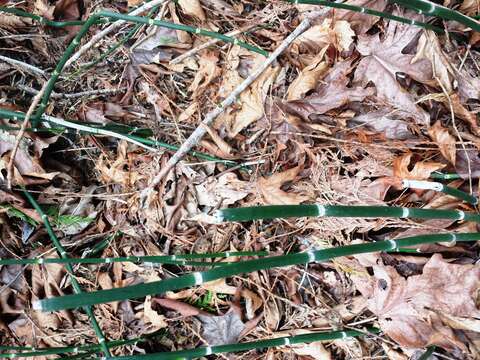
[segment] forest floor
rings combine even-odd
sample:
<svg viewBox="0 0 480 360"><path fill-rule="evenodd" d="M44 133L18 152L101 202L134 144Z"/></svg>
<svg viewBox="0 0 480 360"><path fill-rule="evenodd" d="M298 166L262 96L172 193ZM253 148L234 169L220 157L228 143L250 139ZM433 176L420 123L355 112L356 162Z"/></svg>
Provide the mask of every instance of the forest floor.
<svg viewBox="0 0 480 360"><path fill-rule="evenodd" d="M480 92L480 34L456 22L426 17L383 0L351 0L347 3L434 24L451 32L444 34L363 13L314 5L294 5L285 1L225 0L167 0L154 14L154 18L225 34L237 30L232 37L271 53L308 16L313 25L301 35L229 106L208 127L200 122L266 61L266 56L222 40L201 48L210 39L199 34L142 24L118 49L104 59L97 59L127 35L135 25L125 24L103 38L91 49L61 72L44 114L126 136L63 129L60 125L30 122L22 135L19 130L23 120L0 115L0 258L57 257L41 218L21 192L24 185L43 208L63 246L71 258L166 255L228 251L266 251L275 255L440 232L478 232L476 223L446 219L302 218L215 224L211 217L218 208L317 203L328 205L382 205L475 211L476 207L438 191L401 188L398 179L436 181L478 196L480 133L478 119ZM480 284L479 243L448 243L422 245L414 252L378 253L268 270L223 279L179 291L94 306L95 315L107 340L129 339L160 332L149 340L112 349L115 356L194 348L203 345L249 341L321 330L381 328L379 335L270 348L215 356L234 359L417 359L430 345L436 345L432 359L480 359ZM28 265L0 265L0 346L45 348L97 344L96 335L83 309L45 313L31 307L37 299L73 293L64 264ZM53 27L16 14L0 14L0 110L26 112L81 26ZM116 288L178 276L204 267L171 265L153 266L120 262L111 264L74 265L75 276L84 291ZM53 21L82 21L101 9L124 14L144 1L37 0L3 1L0 5L17 8ZM211 157L185 156L144 199L142 195L176 151L161 144L181 146L195 129L203 127L207 132L193 149ZM478 14L479 1L450 1L446 5L468 15ZM107 25L94 25L81 42L81 46ZM131 135L152 140L139 145Z"/></svg>

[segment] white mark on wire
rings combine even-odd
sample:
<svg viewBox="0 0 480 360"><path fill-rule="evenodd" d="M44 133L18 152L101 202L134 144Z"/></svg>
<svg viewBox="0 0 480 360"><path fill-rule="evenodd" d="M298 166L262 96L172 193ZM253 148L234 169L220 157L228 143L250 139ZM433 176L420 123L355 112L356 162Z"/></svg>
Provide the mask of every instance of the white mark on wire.
<svg viewBox="0 0 480 360"><path fill-rule="evenodd" d="M398 249L398 245L396 241L394 240L388 240L388 242L391 246L391 250L395 250Z"/></svg>
<svg viewBox="0 0 480 360"><path fill-rule="evenodd" d="M326 210L325 206L320 204L316 204L317 210L317 215L318 217L322 217L325 216L326 212Z"/></svg>
<svg viewBox="0 0 480 360"><path fill-rule="evenodd" d="M195 281L195 285L199 285L203 283L203 275L199 272L194 272L193 275Z"/></svg>
<svg viewBox="0 0 480 360"><path fill-rule="evenodd" d="M316 259L315 252L313 251L308 251L307 254L308 258L308 262L310 263L315 261Z"/></svg>

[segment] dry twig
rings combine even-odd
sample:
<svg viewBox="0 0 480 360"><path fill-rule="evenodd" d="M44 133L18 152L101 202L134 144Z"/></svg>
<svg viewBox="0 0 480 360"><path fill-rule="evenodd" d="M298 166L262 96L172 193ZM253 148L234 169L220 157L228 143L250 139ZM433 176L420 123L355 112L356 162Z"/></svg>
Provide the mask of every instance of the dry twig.
<svg viewBox="0 0 480 360"><path fill-rule="evenodd" d="M18 134L17 135L14 146L11 152L9 162L7 168L7 188L11 189L13 177L14 177L14 160L19 147L21 141L25 133L30 119L37 106L41 100L43 95L46 90L48 82L44 82L43 86L37 95L35 95L29 108L27 112L24 120Z"/></svg>

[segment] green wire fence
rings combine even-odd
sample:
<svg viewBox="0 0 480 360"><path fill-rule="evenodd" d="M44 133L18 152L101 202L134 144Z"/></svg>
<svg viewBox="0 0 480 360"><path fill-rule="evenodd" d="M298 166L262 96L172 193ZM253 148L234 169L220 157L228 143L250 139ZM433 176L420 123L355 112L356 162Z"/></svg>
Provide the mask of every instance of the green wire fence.
<svg viewBox="0 0 480 360"><path fill-rule="evenodd" d="M95 353L101 350L99 345L94 344L92 345L71 346L61 347L39 348L30 347L4 346L0 346L0 358L22 358L42 356L68 354L88 354ZM165 331L161 330L162 331L131 339L123 340L117 340L106 342L106 346L110 349L116 348L121 346L132 345L145 342L154 337L165 335ZM9 353L5 353L4 351L9 351Z"/></svg>
<svg viewBox="0 0 480 360"><path fill-rule="evenodd" d="M280 205L233 208L219 210L216 215L218 222L227 221L240 221L238 222L266 219L297 217L330 217L375 218L408 218L431 219L444 219L480 222L480 214L458 210L448 210L426 209L399 207L377 206L352 206L332 205L312 204L310 205Z"/></svg>
<svg viewBox="0 0 480 360"><path fill-rule="evenodd" d="M440 234L416 236L407 238L344 246L328 249L291 254L244 261L201 272L196 272L169 279L108 290L103 290L81 294L76 294L39 300L33 304L33 308L44 311L55 311L130 299L140 298L149 295L153 295L200 285L206 282L250 272L313 262L325 261L333 258L371 252L388 251L428 243L458 241L475 241L480 240L480 233L466 233L464 234Z"/></svg>
<svg viewBox="0 0 480 360"><path fill-rule="evenodd" d="M223 353L235 352L291 345L322 341L329 341L339 339L344 339L368 335L369 333L374 334L378 333L378 329L370 328L363 331L350 330L342 331L337 331L313 333L287 337L280 337L272 339L224 345L201 347L189 350L185 350L169 352L164 352L142 355L125 356L115 357L115 359L126 360L161 360L188 359Z"/></svg>
<svg viewBox="0 0 480 360"><path fill-rule="evenodd" d="M115 346L113 342L106 341L90 306L97 304L137 298L200 285L206 282L244 273L313 262L330 260L335 257L382 251L392 251L427 243L454 241L480 241L480 233L422 235L413 237L337 247L333 248L243 261L236 263L213 263L221 266L201 272L195 272L166 280L114 289L83 293L73 274L72 263L107 263L121 261L170 263L183 265L192 264L213 264L189 260L199 257L203 258L228 257L229 253L205 254L194 254L153 257L138 257L70 259L61 245L42 209L26 190L25 195L41 216L50 237L62 259L3 259L0 264L14 263L33 264L56 262L66 264L75 294L39 300L33 304L34 308L45 311L55 311L83 307L87 313L100 343L88 349L84 347L82 351L101 351L110 358L109 348ZM267 206L220 210L217 214L217 221L248 221L266 219L309 216L320 217L377 217L445 219L480 222L480 214L458 210L443 210L372 206L336 206L314 204L291 206ZM54 27L81 25L81 29L69 45L51 75L41 102L32 121L34 132L38 121L49 121L44 113L55 85L68 59L93 25L106 23L112 20L124 20L138 25L123 39L130 38L142 24L160 26L215 38L267 56L269 52L225 35L206 30L149 18L100 11L85 21L61 22L51 21L18 9L0 7L0 11L30 18L42 24ZM174 352L120 357L124 359L172 359L197 357L220 353L262 348L364 335L364 333L353 330L310 334L244 343L199 348ZM475 31L480 31L480 23L475 19L448 8L426 0L392 0L397 4L426 15L459 22ZM291 3L315 4L359 12L425 28L440 33L445 30L430 24L358 6L319 0L285 0ZM429 189L443 192L475 205L479 202L474 196L436 182L422 183L403 182L405 188ZM126 134L120 131L114 134L128 136L130 140L153 146L159 146L176 151L177 147L147 139L134 132ZM1 354L10 357L26 357L35 352L25 348L0 347L0 350L21 351L17 353ZM0 109L0 117L25 119L25 114ZM68 353L80 348L71 347L68 351L54 353L55 348L42 350L42 355ZM80 130L88 133L99 134L99 129L92 125ZM267 254L263 252L246 252L245 256L262 256ZM432 176L446 180L453 178L448 174ZM79 130L79 124L62 125L68 128ZM195 156L209 156L195 152ZM112 52L119 47L112 47Z"/></svg>

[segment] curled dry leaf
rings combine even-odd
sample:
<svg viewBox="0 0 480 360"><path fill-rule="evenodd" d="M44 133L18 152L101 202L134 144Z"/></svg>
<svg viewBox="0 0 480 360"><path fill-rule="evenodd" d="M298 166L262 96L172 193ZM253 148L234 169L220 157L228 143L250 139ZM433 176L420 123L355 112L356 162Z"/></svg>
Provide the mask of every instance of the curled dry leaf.
<svg viewBox="0 0 480 360"><path fill-rule="evenodd" d="M152 300L151 296L147 296L144 303L143 319L145 323L150 325L148 332L154 332L160 329L167 327L169 325L165 321L165 317L157 313L152 307Z"/></svg>
<svg viewBox="0 0 480 360"><path fill-rule="evenodd" d="M183 12L187 15L195 17L202 21L206 20L205 12L204 12L200 2L199 0L179 0L178 3L180 6Z"/></svg>
<svg viewBox="0 0 480 360"><path fill-rule="evenodd" d="M33 156L29 154L29 142L25 137L21 142L15 156L14 166L15 170L15 181L19 183L23 182L22 175L49 180L53 179L58 173L46 173L38 161L39 155L37 154ZM15 135L2 130L0 130L0 169L6 169L8 162L8 157L6 155L13 150L16 139ZM0 172L0 180L5 181L3 174Z"/></svg>
<svg viewBox="0 0 480 360"><path fill-rule="evenodd" d="M394 158L393 166L394 176L403 179L427 180L430 176L432 172L437 171L445 167L445 165L440 163L434 162L428 162L424 161L415 163L413 170L410 171L408 168L410 164L412 153L408 153L395 159Z"/></svg>
<svg viewBox="0 0 480 360"><path fill-rule="evenodd" d="M454 137L449 133L447 129L442 127L441 123L438 120L433 126L429 128L428 132L433 141L435 142L444 158L448 160L452 165L455 165L456 155L456 142Z"/></svg>
<svg viewBox="0 0 480 360"><path fill-rule="evenodd" d="M224 206L231 205L240 200L243 199L251 193L251 186L248 182L239 180L236 174L231 172L222 175L216 179L214 178L208 178L205 182L195 186L197 194L198 205L209 206L216 208L220 206Z"/></svg>
<svg viewBox="0 0 480 360"><path fill-rule="evenodd" d="M443 260L442 255L434 254L424 267L421 275L410 276L406 279L399 275L392 266L374 266L374 277L370 278L366 276L352 278L367 301L367 305L371 311L379 317L379 323L382 330L403 347L410 348L421 348L432 345L436 345L448 350L458 348L465 350L465 346L451 329L452 322L444 322L440 315L467 318L480 318L480 310L477 306L477 298L480 287L480 265L463 265L451 264Z"/></svg>
<svg viewBox="0 0 480 360"><path fill-rule="evenodd" d="M366 97L374 94L374 90L370 88L364 89L358 86L351 88L347 87L349 80L347 77L351 70L351 61L343 61L335 64L334 66L318 86L313 94L301 100L288 101L283 105L287 113L300 117L306 121L311 121L314 115L323 114L328 111L342 106L354 101L361 101Z"/></svg>
<svg viewBox="0 0 480 360"><path fill-rule="evenodd" d="M432 79L432 70L429 61L424 59L413 63L414 56L402 53L420 31L418 28L392 21L388 25L384 39L382 41L378 33L372 36L359 36L357 49L364 57L360 62L356 70L354 79L355 83L365 86L370 82L374 82L379 99L387 102L400 111L415 119L419 123L424 124L429 122L429 115L415 104L415 98L401 86L396 78L398 73L406 74L416 81L427 82ZM408 17L415 16L408 13Z"/></svg>
<svg viewBox="0 0 480 360"><path fill-rule="evenodd" d="M327 62L323 60L324 55L326 51L322 51L312 60L310 64L303 69L297 77L290 85L287 91L287 101L297 100L301 99L306 93L316 88L319 80L326 72L328 68Z"/></svg>
<svg viewBox="0 0 480 360"><path fill-rule="evenodd" d="M308 197L303 195L284 191L281 188L285 183L294 181L301 170L299 166L283 172L277 173L268 177L263 177L257 180L256 186L263 200L263 203L271 205L276 204L280 205L299 204L304 201L308 200Z"/></svg>

